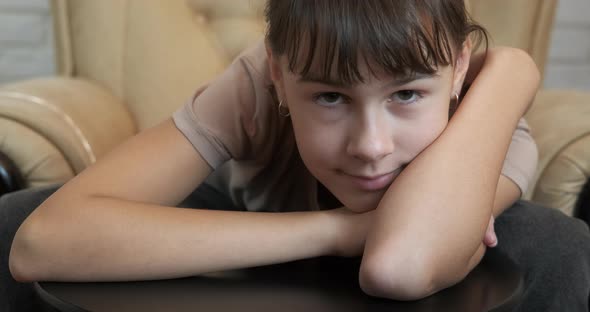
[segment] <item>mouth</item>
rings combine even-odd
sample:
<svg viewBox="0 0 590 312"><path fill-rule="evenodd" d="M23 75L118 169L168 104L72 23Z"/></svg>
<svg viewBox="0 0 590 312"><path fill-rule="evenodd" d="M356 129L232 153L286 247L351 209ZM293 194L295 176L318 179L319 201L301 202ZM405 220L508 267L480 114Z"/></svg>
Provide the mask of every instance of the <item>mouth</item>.
<svg viewBox="0 0 590 312"><path fill-rule="evenodd" d="M342 172L352 183L354 185L358 188L365 191L380 191L388 187L393 181L396 176L399 175L405 166L402 166L397 169L393 171L387 173L374 175L358 175L350 174Z"/></svg>

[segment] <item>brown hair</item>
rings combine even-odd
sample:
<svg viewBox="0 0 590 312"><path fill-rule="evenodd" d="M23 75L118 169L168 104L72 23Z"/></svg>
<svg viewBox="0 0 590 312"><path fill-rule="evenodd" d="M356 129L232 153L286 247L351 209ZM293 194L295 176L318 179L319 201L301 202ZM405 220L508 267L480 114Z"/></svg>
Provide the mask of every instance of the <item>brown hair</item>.
<svg viewBox="0 0 590 312"><path fill-rule="evenodd" d="M466 10L463 0L268 0L265 12L267 24L266 39L275 55L287 55L289 70L304 76L312 75L316 78L327 80L337 80L344 84L352 84L364 81L359 69L359 60L364 60L370 73L374 75L376 67L388 74L410 76L416 73L434 74L439 66L446 66L454 63L454 57L470 34L474 33L478 44L484 39L487 50L488 36L485 29L471 20ZM334 72L338 77L331 77Z"/></svg>

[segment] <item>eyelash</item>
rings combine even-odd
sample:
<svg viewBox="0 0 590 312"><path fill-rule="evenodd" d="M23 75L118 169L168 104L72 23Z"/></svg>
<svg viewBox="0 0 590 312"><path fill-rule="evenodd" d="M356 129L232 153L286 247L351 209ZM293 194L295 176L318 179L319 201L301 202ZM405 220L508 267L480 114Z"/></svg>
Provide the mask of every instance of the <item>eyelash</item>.
<svg viewBox="0 0 590 312"><path fill-rule="evenodd" d="M329 108L339 104L341 103L331 104L324 104L318 102L324 97L328 95L332 95L332 96L336 95L343 99L346 99L347 97L337 92L324 92L313 96L313 101L317 104ZM399 104L404 106L413 104L417 102L421 99L423 98L423 93L419 91L415 90L399 90L391 95L390 97L390 101L392 102L396 101L392 99L392 98L402 92L413 92L413 97L414 95L415 99L409 102L405 103L401 103Z"/></svg>
<svg viewBox="0 0 590 312"><path fill-rule="evenodd" d="M402 92L413 92L413 97L415 97L415 99L409 102L401 104L402 105L410 105L415 103L419 101L423 97L423 93L419 91L415 90L411 90L409 89L407 90L401 90L396 92L392 94L392 97Z"/></svg>
<svg viewBox="0 0 590 312"><path fill-rule="evenodd" d="M316 95L314 95L313 100L315 103L321 105L321 106L330 107L334 106L336 104L331 104L333 105L319 103L321 100L323 98L330 95L336 95L340 97L340 98L344 98L344 96L343 95L336 92L323 92L325 93L320 93Z"/></svg>

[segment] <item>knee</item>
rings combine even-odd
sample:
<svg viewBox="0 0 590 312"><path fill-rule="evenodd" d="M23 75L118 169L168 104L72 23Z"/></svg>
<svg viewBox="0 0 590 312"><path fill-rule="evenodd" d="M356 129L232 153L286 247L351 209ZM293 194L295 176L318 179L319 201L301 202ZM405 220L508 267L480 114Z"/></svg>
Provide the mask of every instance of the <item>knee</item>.
<svg viewBox="0 0 590 312"><path fill-rule="evenodd" d="M534 259L543 263L561 266L576 262L580 265L590 268L590 231L587 224L579 219L570 217L556 209L543 207L529 202L519 201L498 218L496 225L500 246L503 242L508 245L509 252L519 258Z"/></svg>
<svg viewBox="0 0 590 312"><path fill-rule="evenodd" d="M568 216L556 209L543 208L543 213L539 214L537 222L545 226L546 239L540 243L546 246L548 250L554 250L553 254L561 256L561 259L567 261L568 258L579 259L584 259L590 262L590 231L588 226L583 220Z"/></svg>
<svg viewBox="0 0 590 312"><path fill-rule="evenodd" d="M576 218L564 216L562 219L550 228L550 233L553 237L550 248L554 251L552 255L560 261L560 266L568 266L574 270L583 270L586 274L590 275L590 231L587 224L583 221Z"/></svg>

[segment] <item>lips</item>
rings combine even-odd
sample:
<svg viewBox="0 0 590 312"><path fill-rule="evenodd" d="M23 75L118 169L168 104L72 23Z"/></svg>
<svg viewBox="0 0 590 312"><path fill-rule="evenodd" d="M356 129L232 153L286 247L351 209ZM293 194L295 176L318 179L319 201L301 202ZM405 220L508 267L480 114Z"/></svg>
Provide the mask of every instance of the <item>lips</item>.
<svg viewBox="0 0 590 312"><path fill-rule="evenodd" d="M363 176L351 175L352 177L360 179L369 180L373 180L378 179L384 176L391 174L391 173L392 172L388 173L372 176Z"/></svg>
<svg viewBox="0 0 590 312"><path fill-rule="evenodd" d="M345 174L357 188L366 191L378 191L382 190L390 185L393 181L396 176L400 173L403 168L403 166L393 171L388 173L376 175L359 175Z"/></svg>

